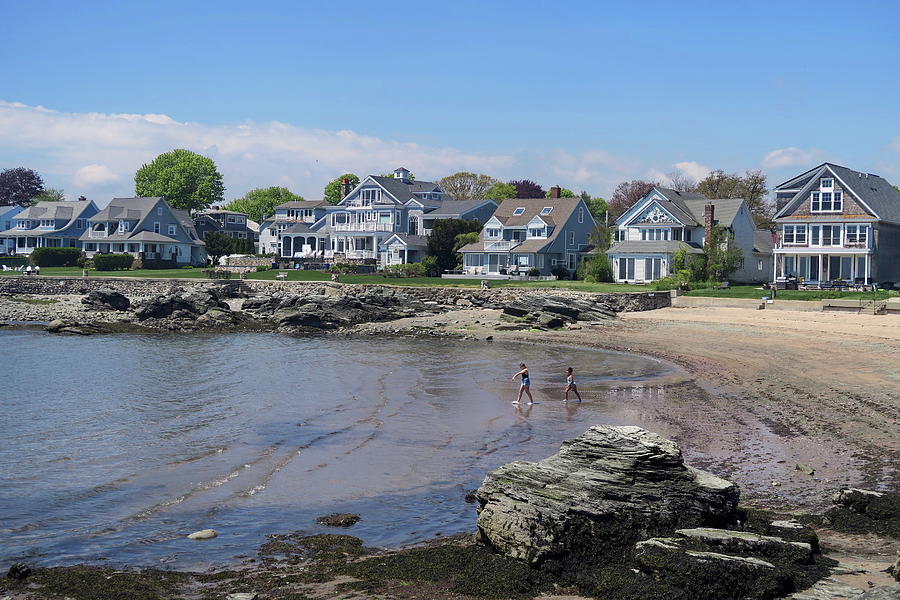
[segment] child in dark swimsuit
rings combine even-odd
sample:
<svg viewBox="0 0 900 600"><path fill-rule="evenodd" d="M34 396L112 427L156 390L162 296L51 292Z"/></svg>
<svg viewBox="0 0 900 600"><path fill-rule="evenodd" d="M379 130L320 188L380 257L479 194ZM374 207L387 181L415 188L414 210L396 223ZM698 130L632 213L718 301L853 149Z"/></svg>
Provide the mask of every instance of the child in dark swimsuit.
<svg viewBox="0 0 900 600"><path fill-rule="evenodd" d="M582 401L575 382L573 374L573 368L569 367L566 371L566 385L564 393L564 402L568 402L568 395L570 391L574 392L578 399L577 401L580 402Z"/></svg>
<svg viewBox="0 0 900 600"><path fill-rule="evenodd" d="M530 389L530 381L528 369L524 363L520 363L520 370L512 377L513 381L517 376L521 376L522 380L517 399L512 404L518 404L521 400L523 393L527 393L529 400L528 405L533 404L533 398Z"/></svg>

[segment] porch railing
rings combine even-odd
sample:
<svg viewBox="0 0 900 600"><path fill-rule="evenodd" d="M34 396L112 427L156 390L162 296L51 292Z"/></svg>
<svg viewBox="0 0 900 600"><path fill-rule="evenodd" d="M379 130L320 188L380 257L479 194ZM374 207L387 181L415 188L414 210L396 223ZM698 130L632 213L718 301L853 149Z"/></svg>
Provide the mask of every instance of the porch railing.
<svg viewBox="0 0 900 600"><path fill-rule="evenodd" d="M508 251L521 244L521 242L516 240L507 241L503 240L504 241L485 242L485 251Z"/></svg>
<svg viewBox="0 0 900 600"><path fill-rule="evenodd" d="M389 223L369 222L357 222L355 223L336 223L332 226L332 230L338 232L393 232L394 225Z"/></svg>

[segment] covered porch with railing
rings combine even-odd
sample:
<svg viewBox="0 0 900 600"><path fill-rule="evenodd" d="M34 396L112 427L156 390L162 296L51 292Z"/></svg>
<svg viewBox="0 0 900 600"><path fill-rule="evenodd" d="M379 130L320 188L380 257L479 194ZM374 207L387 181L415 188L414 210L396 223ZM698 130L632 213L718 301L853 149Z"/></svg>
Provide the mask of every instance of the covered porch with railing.
<svg viewBox="0 0 900 600"><path fill-rule="evenodd" d="M800 252L785 248L775 249L774 272L774 280L789 278L796 278L800 285L811 287L830 287L836 285L868 285L872 283L872 250L865 250L841 248L822 252Z"/></svg>

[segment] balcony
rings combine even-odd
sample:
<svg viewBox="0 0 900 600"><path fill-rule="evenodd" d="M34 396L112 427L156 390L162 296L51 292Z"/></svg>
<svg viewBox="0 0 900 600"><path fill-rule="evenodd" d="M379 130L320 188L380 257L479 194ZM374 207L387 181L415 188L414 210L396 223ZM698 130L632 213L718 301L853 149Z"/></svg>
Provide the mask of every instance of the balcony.
<svg viewBox="0 0 900 600"><path fill-rule="evenodd" d="M511 250L522 243L518 240L501 240L499 241L485 241L485 251L494 251L507 252Z"/></svg>
<svg viewBox="0 0 900 600"><path fill-rule="evenodd" d="M97 231L91 230L89 233L89 238L92 239L100 239L105 238L107 237L107 233L105 230L101 231Z"/></svg>
<svg viewBox="0 0 900 600"><path fill-rule="evenodd" d="M389 223L381 223L373 221L371 222L337 223L331 226L333 231L338 232L394 232L394 225Z"/></svg>
<svg viewBox="0 0 900 600"><path fill-rule="evenodd" d="M378 252L370 250L348 250L343 253L346 259L354 260L377 259L378 257ZM334 254L339 256L340 252L335 252Z"/></svg>

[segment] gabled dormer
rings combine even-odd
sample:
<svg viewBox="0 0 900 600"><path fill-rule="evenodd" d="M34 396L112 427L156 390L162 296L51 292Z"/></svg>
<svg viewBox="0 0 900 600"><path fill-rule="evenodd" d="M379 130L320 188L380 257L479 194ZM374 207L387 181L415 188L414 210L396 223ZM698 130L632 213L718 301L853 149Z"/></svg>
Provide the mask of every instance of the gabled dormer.
<svg viewBox="0 0 900 600"><path fill-rule="evenodd" d="M503 234L504 224L495 216L490 217L486 222L483 229L483 236L485 240L499 240L503 239Z"/></svg>
<svg viewBox="0 0 900 600"><path fill-rule="evenodd" d="M795 219L816 220L851 219L876 220L882 218L880 212L887 208L889 213L892 206L890 185L877 175L853 171L844 167L827 163L823 164L775 187L777 213L776 219Z"/></svg>
<svg viewBox="0 0 900 600"><path fill-rule="evenodd" d="M527 225L526 239L544 239L548 237L552 230L552 226L545 221L538 215L532 218ZM542 210L540 214L550 215L553 207L547 207ZM551 209L547 212L547 208Z"/></svg>

